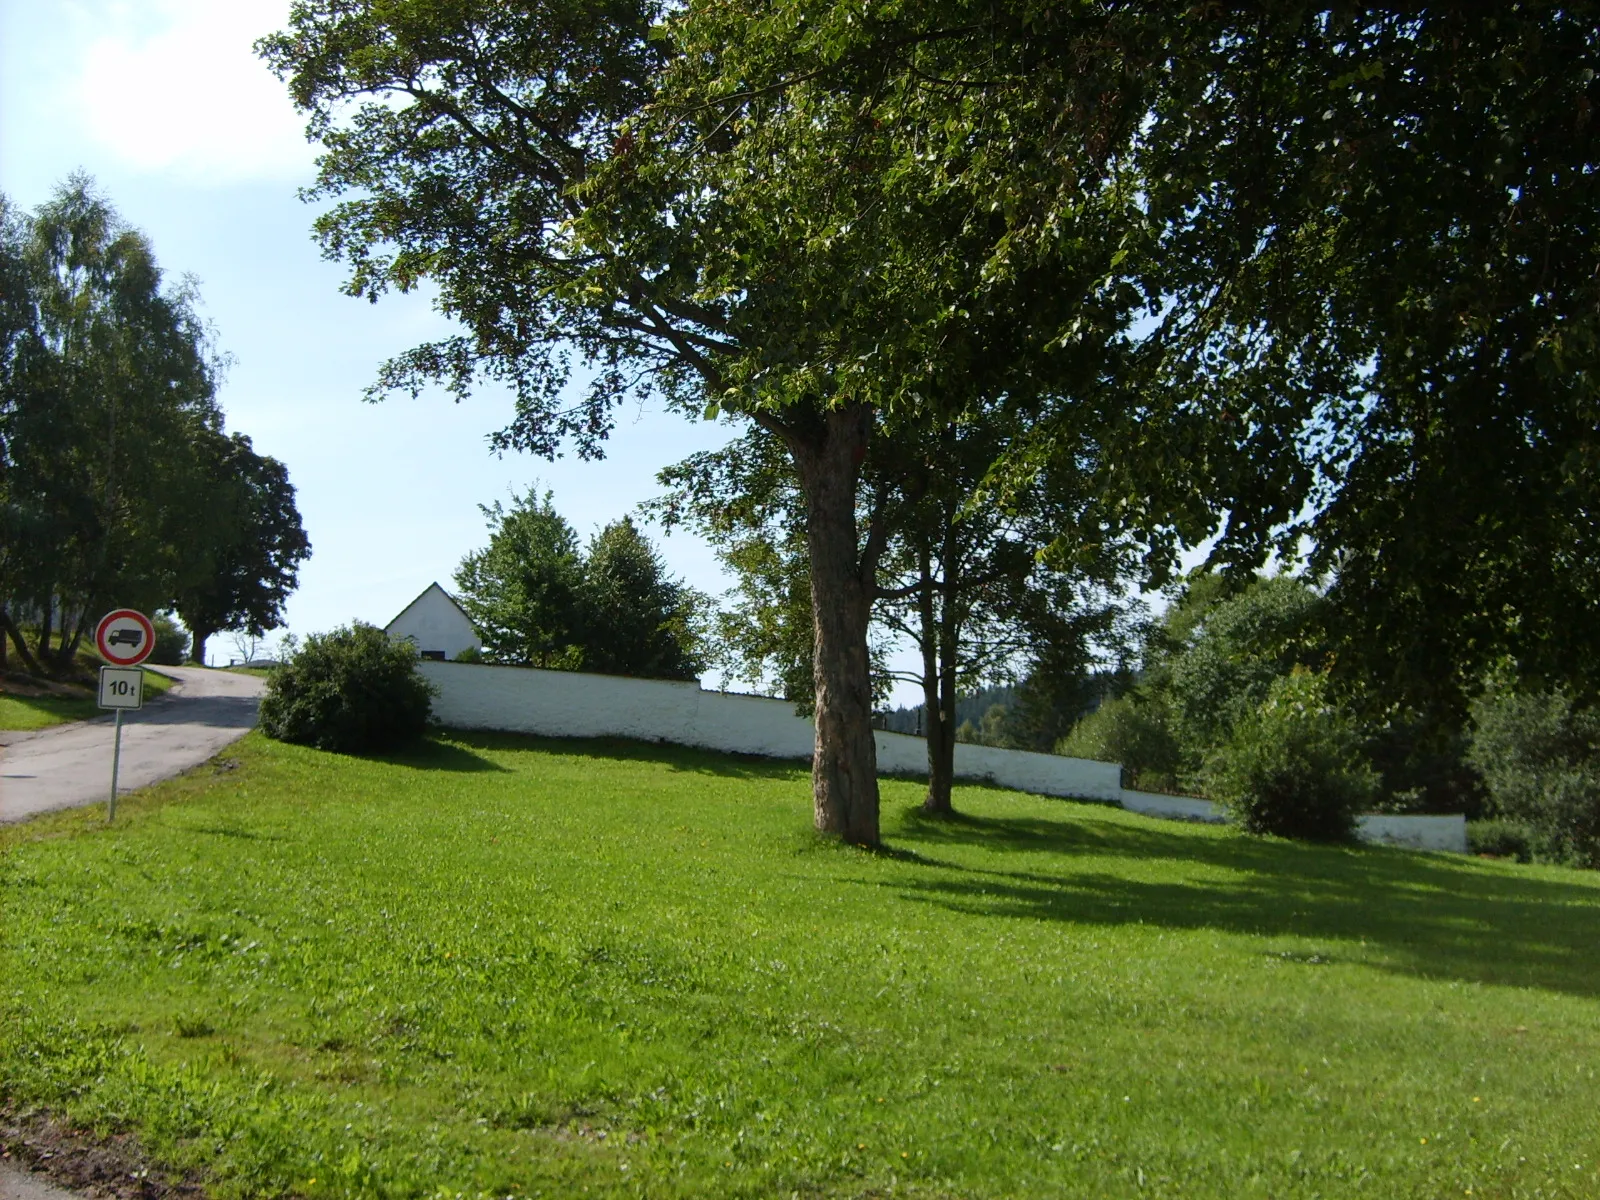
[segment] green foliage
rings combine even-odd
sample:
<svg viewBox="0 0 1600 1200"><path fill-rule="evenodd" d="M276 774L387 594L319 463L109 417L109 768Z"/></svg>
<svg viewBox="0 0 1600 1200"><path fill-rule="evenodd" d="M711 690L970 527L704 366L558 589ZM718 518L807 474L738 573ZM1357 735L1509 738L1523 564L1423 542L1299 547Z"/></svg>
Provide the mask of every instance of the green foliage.
<svg viewBox="0 0 1600 1200"><path fill-rule="evenodd" d="M483 509L491 530L489 547L466 556L456 574L459 601L482 636L487 661L658 678L695 679L704 664L701 619L704 598L668 575L661 558L628 517L611 524L594 537L585 555L573 529L555 509L550 491L541 497L532 489L506 509L498 503Z"/></svg>
<svg viewBox="0 0 1600 1200"><path fill-rule="evenodd" d="M1472 703L1473 735L1468 757L1484 779L1496 813L1525 825L1531 836L1533 850L1539 857L1589 867L1600 867L1600 708L1578 705L1570 692L1561 686L1545 691L1521 691L1507 673L1493 675L1481 696Z"/></svg>
<svg viewBox="0 0 1600 1200"><path fill-rule="evenodd" d="M1467 837L1469 849L1472 854L1509 858L1525 863L1533 860L1533 838L1527 826L1519 822L1497 819L1471 821L1467 822Z"/></svg>
<svg viewBox="0 0 1600 1200"><path fill-rule="evenodd" d="M182 665L190 640L189 636L167 613L158 613L153 619L155 630L155 644L150 657L151 662L158 665Z"/></svg>
<svg viewBox="0 0 1600 1200"><path fill-rule="evenodd" d="M210 633L226 624L243 624L258 635L278 623L299 562L309 553L283 465L252 453L248 437L225 434L216 395L220 364L191 282L168 285L145 236L128 227L86 176L74 175L28 218L0 200L0 285L8 289L0 318L0 611L13 602L22 610L64 614L58 630L41 629L40 658L63 670L95 619L115 602L151 611L175 607L194 633L197 657Z"/></svg>
<svg viewBox="0 0 1600 1200"><path fill-rule="evenodd" d="M1000 1198L1460 1197L1463 1191L1586 1200L1594 1193L1594 1113L1599 1110L1600 874L1424 854L1292 844L985 787L957 787L958 820L917 820L918 784L885 782L887 856L844 850L800 833L808 802L804 767L624 742L551 741L482 734L440 736L391 761L335 756L249 736L211 766L126 798L113 831L90 809L0 828L0 1074L13 1107L47 1109L78 1128L114 1128L213 1196L706 1198L902 1196Z"/></svg>
<svg viewBox="0 0 1600 1200"><path fill-rule="evenodd" d="M1054 753L1123 765L1125 786L1170 792L1178 787L1182 755L1165 697L1135 693L1109 698L1074 726L1070 733L1055 744Z"/></svg>
<svg viewBox="0 0 1600 1200"><path fill-rule="evenodd" d="M296 585L298 567L312 553L295 502L295 490L282 463L256 453L248 436L211 432L201 437L196 447L206 500L194 515L186 540L187 562L174 606L193 634L192 659L203 664L207 639L218 630L238 630L258 638L283 624L283 607Z"/></svg>
<svg viewBox="0 0 1600 1200"><path fill-rule="evenodd" d="M1228 737L1207 756L1203 772L1209 797L1227 810L1250 833L1328 841L1348 841L1353 837L1356 814L1372 802L1380 781L1362 756L1361 735L1329 699L1326 676L1297 671L1270 681L1264 701L1235 722Z"/></svg>
<svg viewBox="0 0 1600 1200"><path fill-rule="evenodd" d="M1197 604L1180 602L1172 623L1177 629L1189 625L1188 635L1155 670L1151 686L1169 696L1176 733L1190 764L1198 762L1213 747L1226 740L1235 723L1264 703L1275 681L1299 667L1320 668L1321 653L1314 636L1322 599L1299 577L1280 575L1254 579L1230 595L1211 594Z"/></svg>
<svg viewBox="0 0 1600 1200"><path fill-rule="evenodd" d="M991 704L982 714L976 723L970 718L962 720L955 733L956 742L993 746L1003 748L1017 748L1012 745L1008 730L1009 709L1003 704Z"/></svg>
<svg viewBox="0 0 1600 1200"><path fill-rule="evenodd" d="M696 679L704 664L699 616L704 599L668 575L664 562L629 517L606 526L592 541L583 563L582 610L584 669L603 673L686 680Z"/></svg>
<svg viewBox="0 0 1600 1200"><path fill-rule="evenodd" d="M41 651L66 661L85 628L114 600L150 611L169 605L185 561L185 522L205 498L198 484L195 443L222 425L215 399L215 364L191 288L166 286L147 239L125 225L86 177L74 176L30 218L5 221L6 259L20 265L23 290L0 397L0 598L24 600L39 612L52 606L75 617L57 647L41 646Z"/></svg>
<svg viewBox="0 0 1600 1200"><path fill-rule="evenodd" d="M532 487L507 510L498 502L481 508L491 531L489 546L465 557L456 573L457 599L479 632L487 656L494 661L558 669L576 669L582 662L583 617L582 606L583 569L576 532L554 508L549 490L541 498Z"/></svg>
<svg viewBox="0 0 1600 1200"><path fill-rule="evenodd" d="M92 691L82 688L54 694L27 696L0 693L0 731L29 731L72 722L89 720L103 714ZM169 690L173 681L167 677L146 669L143 682L144 699L147 704Z"/></svg>
<svg viewBox="0 0 1600 1200"><path fill-rule="evenodd" d="M393 749L415 741L425 730L431 712L431 687L418 675L416 648L408 641L393 641L379 628L357 621L330 633L308 636L286 660L271 672L260 708L261 729L277 740L348 754Z"/></svg>

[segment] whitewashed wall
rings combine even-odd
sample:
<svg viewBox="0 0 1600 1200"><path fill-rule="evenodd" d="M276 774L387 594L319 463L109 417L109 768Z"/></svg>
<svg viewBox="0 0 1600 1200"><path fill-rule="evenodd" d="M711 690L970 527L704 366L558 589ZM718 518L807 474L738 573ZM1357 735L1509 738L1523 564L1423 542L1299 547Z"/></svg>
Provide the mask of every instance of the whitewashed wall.
<svg viewBox="0 0 1600 1200"><path fill-rule="evenodd" d="M1358 817L1357 835L1363 840L1417 849L1467 853L1469 848L1464 814L1417 815L1366 814Z"/></svg>
<svg viewBox="0 0 1600 1200"><path fill-rule="evenodd" d="M439 691L434 703L435 716L446 726L514 731L552 736L616 736L697 746L721 751L793 759L811 758L815 728L786 701L701 690L697 684L570 672L424 661L420 671ZM956 746L956 775L1041 794L1117 801L1120 797L1120 768L1114 764L964 744ZM921 738L881 731L876 734L879 767L885 774L916 774L926 772L926 745Z"/></svg>
<svg viewBox="0 0 1600 1200"><path fill-rule="evenodd" d="M615 736L703 747L719 751L791 759L810 759L815 728L786 701L701 690L697 683L650 680L572 672L424 661L420 671L437 690L434 714L445 726L573 737ZM1215 822L1224 818L1210 801L1122 789L1118 764L958 743L955 758L956 776L1038 794L1109 801L1152 816ZM1359 818L1358 834L1365 840L1427 849L1466 852L1465 819L1459 815L1414 817L1370 815ZM926 772L926 747L922 738L881 731L876 734L879 769L886 774L918 775Z"/></svg>
<svg viewBox="0 0 1600 1200"><path fill-rule="evenodd" d="M1424 850L1466 853L1468 849L1465 818L1462 814L1418 815L1365 814L1357 817L1357 835L1361 840ZM1217 805L1204 799L1140 792L1129 789L1122 792L1121 804L1130 810L1155 816L1219 823L1227 820Z"/></svg>

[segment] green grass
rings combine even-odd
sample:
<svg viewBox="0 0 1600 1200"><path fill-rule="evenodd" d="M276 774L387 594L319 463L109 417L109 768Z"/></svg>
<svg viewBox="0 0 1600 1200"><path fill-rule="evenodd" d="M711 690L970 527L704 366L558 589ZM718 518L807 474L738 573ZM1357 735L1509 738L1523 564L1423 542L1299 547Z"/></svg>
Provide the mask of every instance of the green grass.
<svg viewBox="0 0 1600 1200"><path fill-rule="evenodd" d="M86 720L103 714L91 692L78 696L52 696L34 697L0 694L0 731L28 731L76 721ZM144 698L147 703L163 694L173 686L175 680L147 669L144 673Z"/></svg>
<svg viewBox="0 0 1600 1200"><path fill-rule="evenodd" d="M915 784L885 783L887 853L866 853L813 839L803 771L663 747L456 736L394 760L343 758L249 737L223 762L132 798L109 830L98 812L65 813L0 833L0 1092L100 1129L129 1128L165 1163L207 1169L217 1195L925 1197L1592 1197L1600 1193L1600 876L1382 849L1313 848L983 788L958 789L959 821L932 824L914 816Z"/></svg>

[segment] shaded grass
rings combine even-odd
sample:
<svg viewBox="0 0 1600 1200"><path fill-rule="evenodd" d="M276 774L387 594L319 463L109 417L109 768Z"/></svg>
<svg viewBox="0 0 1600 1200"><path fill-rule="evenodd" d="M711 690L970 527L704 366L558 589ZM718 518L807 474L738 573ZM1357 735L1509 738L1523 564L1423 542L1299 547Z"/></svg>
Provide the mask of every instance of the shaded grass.
<svg viewBox="0 0 1600 1200"><path fill-rule="evenodd" d="M28 696L0 693L0 731L28 731L76 721L88 720L106 713L98 707L94 690L86 689L82 695L63 696L59 695ZM144 698L146 703L166 693L175 684L173 679L148 669L144 673Z"/></svg>
<svg viewBox="0 0 1600 1200"><path fill-rule="evenodd" d="M0 1085L13 1102L47 1104L78 1121L132 1128L173 1166L208 1165L220 1194L764 1196L1447 1196L1594 1196L1600 1035L1600 880L1589 874L1386 850L1305 847L984 788L958 788L958 820L921 820L915 783L885 782L887 854L867 854L810 837L807 776L795 767L635 743L452 736L405 755L359 760L277 745L252 734L227 760L132 798L111 831L75 812L0 833Z"/></svg>

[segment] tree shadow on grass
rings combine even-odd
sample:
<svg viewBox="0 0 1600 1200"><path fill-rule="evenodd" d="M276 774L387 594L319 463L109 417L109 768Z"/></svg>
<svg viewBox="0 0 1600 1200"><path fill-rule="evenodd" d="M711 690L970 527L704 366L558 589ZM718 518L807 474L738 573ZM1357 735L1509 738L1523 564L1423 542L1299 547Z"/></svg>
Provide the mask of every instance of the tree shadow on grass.
<svg viewBox="0 0 1600 1200"><path fill-rule="evenodd" d="M1481 865L1475 860L1376 847L1334 847L1174 830L1087 815L1072 819L958 817L936 821L908 820L905 840L919 851L962 845L992 852L990 867L939 862L909 877L877 883L913 900L973 915L1109 925L1140 923L1165 927L1366 943L1378 952L1360 955L1374 967L1414 975L1510 986L1529 986L1589 997L1600 996L1600 887ZM1149 882L1089 866L1099 856L1202 864L1238 872L1228 881ZM1004 861L1026 853L1027 865Z"/></svg>
<svg viewBox="0 0 1600 1200"><path fill-rule="evenodd" d="M358 755L364 761L414 770L463 773L490 772L509 772L510 769L477 752L458 738L453 737L447 740L430 737L412 746L392 752Z"/></svg>

